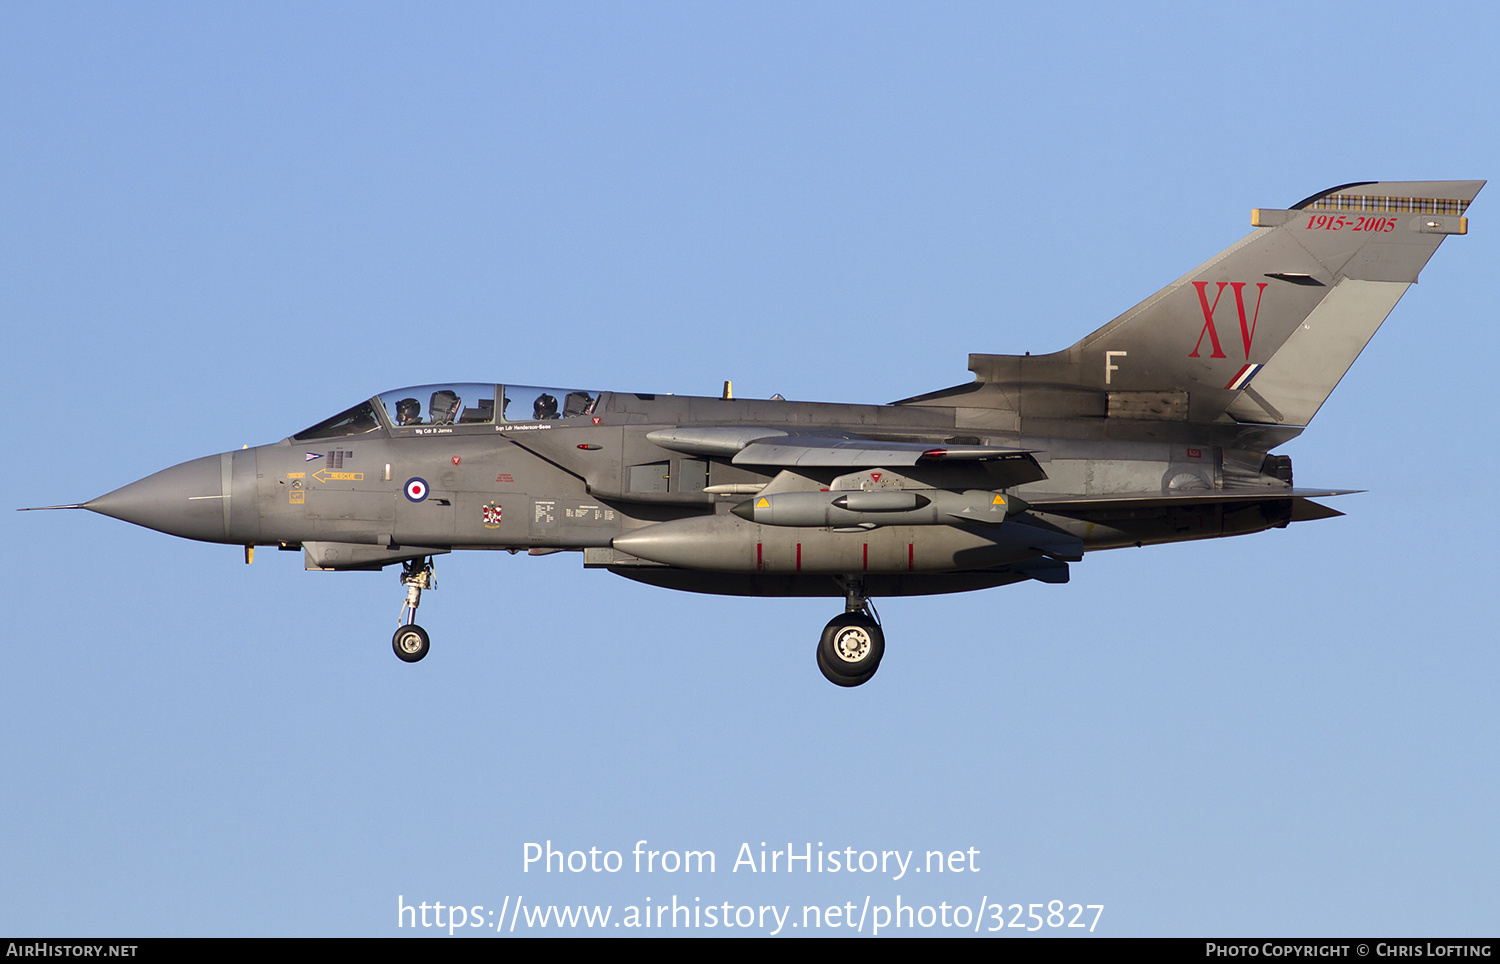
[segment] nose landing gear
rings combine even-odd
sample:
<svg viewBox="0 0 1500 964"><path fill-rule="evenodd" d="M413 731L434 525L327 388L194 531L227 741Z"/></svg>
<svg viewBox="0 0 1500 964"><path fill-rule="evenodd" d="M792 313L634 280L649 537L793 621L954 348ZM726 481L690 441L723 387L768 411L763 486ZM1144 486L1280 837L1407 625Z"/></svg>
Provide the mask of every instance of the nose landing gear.
<svg viewBox="0 0 1500 964"><path fill-rule="evenodd" d="M818 667L827 680L839 686L852 687L861 685L873 677L884 654L884 636L873 608L864 592L863 580L851 577L845 580L846 613L832 619L824 628L816 652Z"/></svg>
<svg viewBox="0 0 1500 964"><path fill-rule="evenodd" d="M393 637L392 644L396 656L405 662L413 663L425 658L430 648L430 639L428 633L414 622L423 589L435 589L434 569L430 556L406 561L400 576L401 584L407 589L407 595L398 618L400 625Z"/></svg>

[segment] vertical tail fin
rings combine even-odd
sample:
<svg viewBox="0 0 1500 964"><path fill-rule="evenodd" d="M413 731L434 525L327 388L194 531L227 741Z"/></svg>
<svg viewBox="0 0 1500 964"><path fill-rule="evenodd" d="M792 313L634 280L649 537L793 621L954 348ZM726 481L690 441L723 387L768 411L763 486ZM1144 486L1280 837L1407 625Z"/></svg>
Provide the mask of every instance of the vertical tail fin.
<svg viewBox="0 0 1500 964"><path fill-rule="evenodd" d="M1467 233L1465 210L1485 182L1481 181L1362 182L1329 189L1285 210L1258 209L1252 213L1252 233L1064 351L1043 356L970 355L970 366L982 384L992 386L1026 418L1028 394L1073 396L1071 414L1212 421L1227 413L1238 421L1306 425L1446 236Z"/></svg>

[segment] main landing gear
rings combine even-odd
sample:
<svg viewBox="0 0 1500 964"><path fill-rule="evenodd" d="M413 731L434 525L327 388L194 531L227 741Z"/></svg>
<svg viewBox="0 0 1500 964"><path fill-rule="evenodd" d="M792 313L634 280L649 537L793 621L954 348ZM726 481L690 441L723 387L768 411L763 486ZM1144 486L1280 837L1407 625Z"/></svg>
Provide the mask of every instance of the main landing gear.
<svg viewBox="0 0 1500 964"><path fill-rule="evenodd" d="M847 687L859 686L873 677L884 654L884 637L874 610L864 592L863 580L851 577L844 581L846 596L846 612L829 621L822 633L816 652L818 667L827 680L837 685Z"/></svg>
<svg viewBox="0 0 1500 964"><path fill-rule="evenodd" d="M396 656L405 662L412 663L419 661L427 655L430 647L430 639L428 633L414 622L422 590L435 588L435 582L433 565L430 557L405 561L400 578L401 583L408 591L398 619L400 626L393 636L392 645Z"/></svg>

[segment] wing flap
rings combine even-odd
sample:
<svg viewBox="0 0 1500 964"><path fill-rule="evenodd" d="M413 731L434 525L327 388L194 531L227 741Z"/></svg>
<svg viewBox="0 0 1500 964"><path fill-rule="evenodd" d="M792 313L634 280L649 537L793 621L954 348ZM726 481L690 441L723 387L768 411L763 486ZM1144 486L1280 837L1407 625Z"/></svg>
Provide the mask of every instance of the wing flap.
<svg viewBox="0 0 1500 964"><path fill-rule="evenodd" d="M796 467L855 467L910 466L922 461L980 461L1030 458L1029 450L989 446L937 444L922 442L896 442L867 439L817 436L785 436L748 442L732 459L735 464Z"/></svg>
<svg viewBox="0 0 1500 964"><path fill-rule="evenodd" d="M818 434L796 433L764 426L681 426L649 432L647 440L659 446L686 454L726 457L741 465L792 467L850 467L907 466L923 461L981 461L1029 458L1029 450L1005 447L928 442L882 441L840 432Z"/></svg>

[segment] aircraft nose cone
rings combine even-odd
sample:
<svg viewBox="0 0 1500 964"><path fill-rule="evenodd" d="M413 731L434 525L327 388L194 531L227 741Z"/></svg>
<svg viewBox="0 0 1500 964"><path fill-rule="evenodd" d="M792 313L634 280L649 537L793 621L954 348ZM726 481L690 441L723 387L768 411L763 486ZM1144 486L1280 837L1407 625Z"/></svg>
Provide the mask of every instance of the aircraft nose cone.
<svg viewBox="0 0 1500 964"><path fill-rule="evenodd" d="M122 487L84 504L91 511L176 536L205 541L225 541L229 494L222 456L215 455L179 464Z"/></svg>

